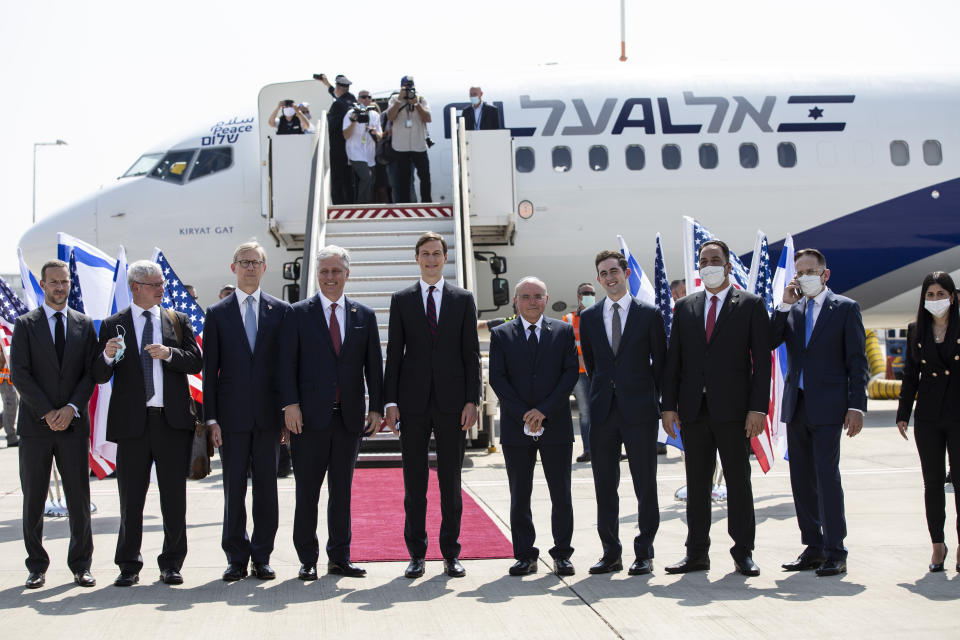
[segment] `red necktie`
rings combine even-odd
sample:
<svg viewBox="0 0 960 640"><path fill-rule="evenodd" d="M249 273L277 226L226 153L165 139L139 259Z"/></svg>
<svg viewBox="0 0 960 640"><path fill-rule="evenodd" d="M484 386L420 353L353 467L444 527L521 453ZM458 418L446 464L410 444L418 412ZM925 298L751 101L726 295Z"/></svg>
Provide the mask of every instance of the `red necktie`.
<svg viewBox="0 0 960 640"><path fill-rule="evenodd" d="M338 358L341 352L342 343L339 322L336 313L337 304L332 302L329 325L330 335L334 350ZM338 383L336 390L335 402L340 402L340 388Z"/></svg>
<svg viewBox="0 0 960 640"><path fill-rule="evenodd" d="M706 340L708 344L711 340L712 336L715 327L717 314L717 310L718 296L714 295L711 298L711 303L706 323Z"/></svg>

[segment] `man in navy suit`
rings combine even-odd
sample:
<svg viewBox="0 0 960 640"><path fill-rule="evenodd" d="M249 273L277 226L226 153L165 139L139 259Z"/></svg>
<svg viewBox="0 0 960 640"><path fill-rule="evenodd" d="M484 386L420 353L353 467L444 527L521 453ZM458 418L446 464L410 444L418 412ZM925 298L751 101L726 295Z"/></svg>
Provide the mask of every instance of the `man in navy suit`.
<svg viewBox="0 0 960 640"><path fill-rule="evenodd" d="M349 275L350 254L341 247L330 245L318 251L317 260L319 293L292 306L283 319L280 373L281 395L286 430L290 431L291 453L296 483L296 505L293 530L294 545L301 563L299 575L300 580L316 580L319 545L317 536L318 502L324 477L328 475L327 543L328 573L359 577L367 572L350 561L352 477L362 436L372 434L381 424L383 373L382 356L377 319L373 310L344 296L343 291ZM365 383L369 399L369 412L365 401Z"/></svg>
<svg viewBox="0 0 960 640"><path fill-rule="evenodd" d="M463 109L463 114L466 130L492 130L501 128L499 110L496 106L488 104L482 100L483 93L480 87L475 86L469 88L470 106Z"/></svg>
<svg viewBox="0 0 960 640"><path fill-rule="evenodd" d="M272 579L277 576L269 564L278 524L277 469L283 419L279 396L278 373L280 324L289 305L261 291L260 282L267 268L265 251L255 240L237 246L230 268L237 277L237 289L207 310L204 337L203 411L213 444L219 449L223 469L224 515L221 544L229 564L223 575L224 581L235 581L247 576L247 563L252 561L251 571L259 579ZM245 499L249 474L253 478L253 535L247 536Z"/></svg>
<svg viewBox="0 0 960 640"><path fill-rule="evenodd" d="M627 281L631 272L622 253L606 250L595 257L598 281L607 292L607 298L582 312L580 330L584 362L590 384L591 441L590 446L597 504L597 528L603 548L603 558L589 569L593 574L622 570L621 545L619 538L619 507L620 457L621 445L626 448L637 503L639 532L634 540L635 561L629 569L630 576L652 572L653 544L660 522L656 480L659 396L667 348L663 320L656 308L627 294Z"/></svg>
<svg viewBox="0 0 960 640"><path fill-rule="evenodd" d="M782 565L788 571L815 569L818 576L834 576L846 571L847 550L843 544L846 533L843 493L839 469L840 439L843 428L851 438L861 431L866 407L866 387L868 380L868 365L865 354L865 333L859 306L855 301L835 294L825 286L830 274L824 255L816 249L804 249L795 254L796 277L785 289L782 302L772 319L773 346L786 342L789 365L782 404L782 420L787 423L790 476L801 539L806 548L796 560Z"/></svg>
<svg viewBox="0 0 960 640"><path fill-rule="evenodd" d="M569 398L579 376L579 365L572 326L566 323L546 318L543 314L548 298L546 285L538 278L528 277L517 283L514 300L520 317L497 327L490 334L490 382L499 399L501 410L501 441L510 488L511 502L510 517L515 563L508 572L516 576L536 573L539 551L535 546L535 533L530 504L534 471L538 450L551 497L552 511L551 523L554 545L550 552L554 560L554 571L561 576L575 575L570 559L572 552L573 514L571 492L571 466L574 441Z"/></svg>

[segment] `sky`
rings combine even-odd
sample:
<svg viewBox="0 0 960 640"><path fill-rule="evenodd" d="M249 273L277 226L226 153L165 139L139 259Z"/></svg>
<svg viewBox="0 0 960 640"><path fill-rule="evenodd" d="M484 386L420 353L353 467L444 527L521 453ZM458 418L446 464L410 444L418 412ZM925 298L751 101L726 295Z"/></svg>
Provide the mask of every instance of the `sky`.
<svg viewBox="0 0 960 640"><path fill-rule="evenodd" d="M0 212L0 274L16 271L16 241L31 224L34 143L64 140L67 146L38 146L36 165L36 212L37 220L117 179L147 147L202 125L225 111L255 111L258 89L269 83L309 78L314 72L345 73L375 92L392 88L398 76L421 69L443 71L487 67L529 67L550 62L586 66L616 61L620 53L620 4L619 0L485 1L481 3L417 0L409 18L395 17L402 2L367 0L362 9L330 9L335 3L267 3L166 0L163 4L105 0L0 2L0 76L4 84L0 106ZM831 3L772 0L675 0L669 3L626 0L627 73L641 75L648 69L702 70L705 64L722 71L725 65L800 70L841 66L868 73L893 70L907 74L933 68L956 69L960 60L955 31L960 19L960 4L954 0L837 0Z"/></svg>

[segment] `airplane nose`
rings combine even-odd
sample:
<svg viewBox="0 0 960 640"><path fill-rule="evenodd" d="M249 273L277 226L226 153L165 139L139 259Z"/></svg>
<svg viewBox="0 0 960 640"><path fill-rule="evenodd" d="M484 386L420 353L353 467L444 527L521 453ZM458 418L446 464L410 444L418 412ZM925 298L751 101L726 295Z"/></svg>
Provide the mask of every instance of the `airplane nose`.
<svg viewBox="0 0 960 640"><path fill-rule="evenodd" d="M23 253L24 259L33 272L37 272L44 262L57 257L58 232L63 232L97 246L96 225L97 200L95 196L90 196L55 212L39 221L29 228L21 237L18 245Z"/></svg>

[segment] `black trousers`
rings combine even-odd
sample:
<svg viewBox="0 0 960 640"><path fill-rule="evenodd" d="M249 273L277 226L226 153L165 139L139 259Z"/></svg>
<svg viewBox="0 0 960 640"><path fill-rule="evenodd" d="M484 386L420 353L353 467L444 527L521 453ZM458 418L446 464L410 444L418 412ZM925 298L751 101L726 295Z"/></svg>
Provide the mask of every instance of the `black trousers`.
<svg viewBox="0 0 960 640"><path fill-rule="evenodd" d="M510 489L510 520L514 557L518 560L536 560L539 556L539 549L534 546L536 534L531 511L531 498L534 473L538 450L551 499L551 527L554 544L549 553L554 559L569 559L574 551L571 545L574 524L571 491L571 469L573 444L544 444L532 440L528 445L502 445Z"/></svg>
<svg viewBox="0 0 960 640"><path fill-rule="evenodd" d="M801 392L794 415L794 419L789 423L787 432L791 485L801 538L808 551L819 550L827 559L846 560L847 550L843 543L847 533L844 506L844 497L839 469L841 425L813 425L808 422L805 397Z"/></svg>
<svg viewBox="0 0 960 640"><path fill-rule="evenodd" d="M734 542L731 553L735 559L742 559L753 552L755 536L755 520L748 449L749 445L745 432L745 421L726 422L714 421L709 414L706 398L703 398L699 415L695 420L681 423L681 435L684 448L687 489L687 516L688 534L686 542L689 557L700 557L708 554L710 545L709 531L711 524L711 494L717 454L719 454L727 489L728 532Z"/></svg>
<svg viewBox="0 0 960 640"><path fill-rule="evenodd" d="M948 454L952 476L956 513L958 514L957 531L960 537L960 421L957 416L935 421L915 420L914 436L920 458L924 487L924 498L927 523L932 543L944 543L945 509L945 497L944 486L945 480L944 455Z"/></svg>
<svg viewBox="0 0 960 640"><path fill-rule="evenodd" d="M439 541L442 556L449 559L459 557L461 547L459 541L462 510L461 472L465 448L465 434L460 425L460 414L444 414L435 408L430 413L420 415L403 413L401 424L401 445L404 487L404 503L405 515L404 538L411 558L425 558L427 549L426 514L429 471L428 453L431 431L435 437L438 480L441 499L441 523Z"/></svg>
<svg viewBox="0 0 960 640"><path fill-rule="evenodd" d="M280 430L254 429L249 431L222 431L222 445L219 450L222 465L224 498L224 512L221 544L229 563L245 565L251 559L256 563L269 563L278 527L277 469L280 443ZM252 503L253 529L252 536L248 537L246 525L247 521L246 502L248 474L252 475L253 498Z"/></svg>
<svg viewBox="0 0 960 640"><path fill-rule="evenodd" d="M330 562L345 563L350 562L351 524L351 495L353 474L361 439L360 434L348 432L345 428L339 410L333 412L327 428L320 430L307 430L291 436L291 454L296 485L296 502L293 531L293 542L301 564L316 564L319 557L319 544L317 533L319 499L324 477L328 477L328 493L327 520L328 537L326 551Z"/></svg>
<svg viewBox="0 0 960 640"><path fill-rule="evenodd" d="M331 136L331 143L329 152L331 189L331 200L334 205L354 203L353 173L346 153L345 144L341 132L337 131L334 135L341 139L336 142Z"/></svg>
<svg viewBox="0 0 960 640"><path fill-rule="evenodd" d="M187 551L186 522L186 485L194 430L173 429L162 414L147 413L145 432L140 437L118 440L117 445L117 477L120 502L121 521L114 561L122 571L139 573L144 563L140 553L142 540L144 504L150 481L151 467L155 462L164 535L162 550L157 559L160 570L181 570Z"/></svg>
<svg viewBox="0 0 960 640"><path fill-rule="evenodd" d="M74 573L90 568L93 549L90 506L89 471L88 453L89 441L86 430L73 426L66 430L39 436L22 436L19 441L19 468L23 500L22 520L24 541L27 553L26 566L29 572L46 572L50 563L49 557L42 544L43 515L50 485L52 461L56 459L69 514L70 540L68 550L67 564Z"/></svg>
<svg viewBox="0 0 960 640"><path fill-rule="evenodd" d="M420 181L420 203L427 203L432 202L429 163L427 152L411 152L396 152L395 162L397 163L397 181L402 192L411 184L412 168L415 166L417 175Z"/></svg>
<svg viewBox="0 0 960 640"><path fill-rule="evenodd" d="M649 559L654 557L654 539L659 528L660 518L657 491L657 444L658 426L656 422L636 425L627 424L618 408L615 397L606 420L602 423L591 423L590 437L591 465L594 477L597 508L597 530L602 543L604 560L611 561L621 558L622 549L619 537L619 506L620 460L621 444L625 447L637 502L639 531L634 540L634 551L637 559Z"/></svg>

